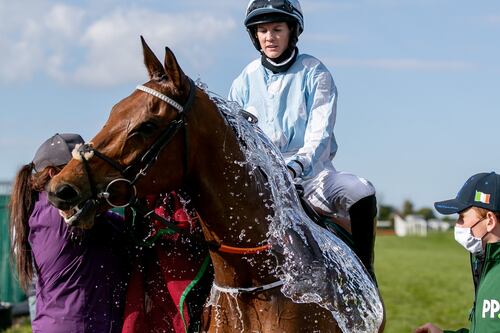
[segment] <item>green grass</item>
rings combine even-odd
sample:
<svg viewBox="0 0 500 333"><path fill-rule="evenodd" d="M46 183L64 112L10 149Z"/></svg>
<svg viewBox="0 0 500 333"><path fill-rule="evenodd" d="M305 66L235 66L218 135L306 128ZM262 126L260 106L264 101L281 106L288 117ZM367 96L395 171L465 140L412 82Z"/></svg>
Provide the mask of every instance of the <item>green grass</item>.
<svg viewBox="0 0 500 333"><path fill-rule="evenodd" d="M31 333L32 331L31 327L30 318L28 317L24 317L16 320L14 324L8 329L3 332L4 333Z"/></svg>
<svg viewBox="0 0 500 333"><path fill-rule="evenodd" d="M473 301L473 293L472 280L467 252L454 241L452 233L435 233L425 237L414 237L378 236L376 243L376 274L385 304L387 314L386 333L394 333L411 332L418 326L427 322L432 322L445 329L457 329L461 327L468 327L467 319L469 310ZM28 321L9 329L4 333L28 333L32 331Z"/></svg>
<svg viewBox="0 0 500 333"><path fill-rule="evenodd" d="M468 327L467 317L473 301L473 286L469 263L469 258L466 251L454 241L452 233L435 233L425 237L414 237L378 236L376 243L376 260L375 267L377 277L386 308L387 317L385 333L391 333L412 332L415 328L427 322L432 322L444 329L457 329L461 327Z"/></svg>

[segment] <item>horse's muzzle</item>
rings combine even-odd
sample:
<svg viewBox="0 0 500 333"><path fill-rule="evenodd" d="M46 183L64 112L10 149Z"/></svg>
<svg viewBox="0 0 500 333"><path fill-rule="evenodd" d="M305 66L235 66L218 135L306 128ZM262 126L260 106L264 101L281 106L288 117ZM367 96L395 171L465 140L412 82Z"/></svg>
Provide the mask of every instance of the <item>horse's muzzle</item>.
<svg viewBox="0 0 500 333"><path fill-rule="evenodd" d="M53 191L48 191L49 200L55 207L59 209L60 214L69 226L76 226L85 229L90 228L93 224L93 223L97 208L99 204L98 200L92 199L83 199L78 190L69 184L64 184L59 186Z"/></svg>
<svg viewBox="0 0 500 333"><path fill-rule="evenodd" d="M57 208L63 210L68 210L78 204L81 200L80 196L79 191L69 184L62 184L56 188L52 191L49 191L48 194L49 201Z"/></svg>

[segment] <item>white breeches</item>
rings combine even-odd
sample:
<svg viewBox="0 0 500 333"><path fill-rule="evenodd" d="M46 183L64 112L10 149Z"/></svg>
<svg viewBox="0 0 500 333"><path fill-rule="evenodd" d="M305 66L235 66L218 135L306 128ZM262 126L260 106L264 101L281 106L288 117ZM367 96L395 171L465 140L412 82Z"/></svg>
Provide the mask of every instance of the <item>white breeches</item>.
<svg viewBox="0 0 500 333"><path fill-rule="evenodd" d="M326 168L313 178L301 182L304 188L304 197L315 210L323 215L342 218L349 219L349 210L354 203L364 198L375 194L375 187L367 180L347 172L340 172L332 168Z"/></svg>

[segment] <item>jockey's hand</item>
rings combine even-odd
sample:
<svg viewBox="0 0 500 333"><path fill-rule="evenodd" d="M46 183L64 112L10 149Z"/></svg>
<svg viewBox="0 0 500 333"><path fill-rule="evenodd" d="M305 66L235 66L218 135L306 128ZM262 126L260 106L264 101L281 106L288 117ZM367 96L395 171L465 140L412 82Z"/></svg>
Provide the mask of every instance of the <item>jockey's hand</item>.
<svg viewBox="0 0 500 333"><path fill-rule="evenodd" d="M427 323L415 329L414 333L443 333L443 331L442 330L431 323Z"/></svg>
<svg viewBox="0 0 500 333"><path fill-rule="evenodd" d="M303 197L304 193L304 188L302 184L294 183L295 188L299 197Z"/></svg>

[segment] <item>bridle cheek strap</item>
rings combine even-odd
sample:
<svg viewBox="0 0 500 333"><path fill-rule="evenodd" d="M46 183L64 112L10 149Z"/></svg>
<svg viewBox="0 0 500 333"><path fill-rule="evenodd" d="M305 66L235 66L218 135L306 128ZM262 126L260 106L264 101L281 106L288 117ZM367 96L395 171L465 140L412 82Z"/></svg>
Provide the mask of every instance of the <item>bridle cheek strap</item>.
<svg viewBox="0 0 500 333"><path fill-rule="evenodd" d="M131 183L135 183L140 177L145 175L145 171L154 163L163 149L173 138L179 129L184 128L184 138L185 146L183 159L184 161L184 178L187 178L188 166L188 154L187 150L188 146L187 141L188 139L186 126L185 113L191 108L196 96L196 86L192 79L188 78L189 85L190 87L188 97L184 105L181 105L171 98L156 90L142 85L136 86L137 89L160 99L174 108L178 111L178 115L169 125L158 139L142 156L139 160L142 166ZM137 166L132 164L124 170L123 174Z"/></svg>
<svg viewBox="0 0 500 333"><path fill-rule="evenodd" d="M163 149L173 138L180 128L184 127L186 124L184 117L186 112L191 108L194 102L196 94L196 86L192 80L188 77L189 87L189 94L186 103L182 106L171 98L151 88L141 85L136 87L139 90L145 92L166 102L178 111L177 117L167 127L156 142L133 164L125 167L116 161L108 157L92 147L91 143L84 144L76 147L72 153L74 159L80 160L83 163L85 172L90 185L92 200L106 199L109 203L108 198L110 194L107 190L98 194L95 185L88 162L94 155L113 167L115 170L119 171L124 178L119 178L120 181L128 181L134 192L136 193L134 185L140 177L144 176L147 170L156 160ZM187 171L187 152L185 152L184 161L184 177L186 177ZM137 168L139 172L130 178L127 176L131 170ZM133 201L132 197L130 203L122 207L128 206ZM187 140L187 133L185 133L185 140Z"/></svg>

